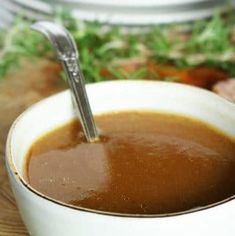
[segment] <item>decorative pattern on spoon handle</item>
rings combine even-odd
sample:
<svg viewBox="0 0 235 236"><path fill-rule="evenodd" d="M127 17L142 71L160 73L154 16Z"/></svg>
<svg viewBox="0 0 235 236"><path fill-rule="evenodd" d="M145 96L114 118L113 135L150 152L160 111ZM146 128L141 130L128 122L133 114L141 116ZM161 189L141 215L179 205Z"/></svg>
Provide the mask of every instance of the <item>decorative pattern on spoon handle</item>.
<svg viewBox="0 0 235 236"><path fill-rule="evenodd" d="M87 121L82 123L84 132L89 142L93 142L97 140L98 134L91 111L89 103L88 98L85 92L84 77L82 73L78 62L76 58L70 58L70 59L62 61L64 67L67 74L68 82L72 91L72 96L75 103L75 104L79 104L79 106L74 106L78 109L78 114L82 120L86 120Z"/></svg>

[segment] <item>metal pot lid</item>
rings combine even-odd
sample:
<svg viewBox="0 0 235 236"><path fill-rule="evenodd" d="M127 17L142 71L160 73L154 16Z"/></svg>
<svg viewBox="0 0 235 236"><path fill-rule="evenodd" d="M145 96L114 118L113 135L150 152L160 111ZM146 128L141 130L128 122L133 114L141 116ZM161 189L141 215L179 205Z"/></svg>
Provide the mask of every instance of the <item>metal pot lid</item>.
<svg viewBox="0 0 235 236"><path fill-rule="evenodd" d="M29 18L35 20L50 18L55 8L59 7L63 7L63 9L69 9L72 15L77 19L89 21L97 21L106 24L112 24L136 26L152 25L157 24L179 22L189 21L209 17L213 14L214 9L220 9L222 12L227 6L227 1L221 0L167 0L163 1L151 0L104 0L29 0L1 0L3 8L14 16L18 13L21 12Z"/></svg>

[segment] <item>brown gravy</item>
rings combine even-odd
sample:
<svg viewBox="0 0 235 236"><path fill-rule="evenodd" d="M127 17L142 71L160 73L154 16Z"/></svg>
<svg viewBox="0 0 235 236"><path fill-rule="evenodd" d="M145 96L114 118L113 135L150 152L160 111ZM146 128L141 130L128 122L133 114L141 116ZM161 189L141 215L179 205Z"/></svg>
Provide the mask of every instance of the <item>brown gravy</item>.
<svg viewBox="0 0 235 236"><path fill-rule="evenodd" d="M122 112L101 115L96 117L97 124L102 134L101 142L90 144L85 143L79 122L74 121L48 133L33 144L28 155L26 172L28 181L32 187L50 197L74 205L104 211L120 213L145 214L151 214L174 213L204 206L223 200L235 194L235 142L206 124L186 117L169 114L149 112Z"/></svg>

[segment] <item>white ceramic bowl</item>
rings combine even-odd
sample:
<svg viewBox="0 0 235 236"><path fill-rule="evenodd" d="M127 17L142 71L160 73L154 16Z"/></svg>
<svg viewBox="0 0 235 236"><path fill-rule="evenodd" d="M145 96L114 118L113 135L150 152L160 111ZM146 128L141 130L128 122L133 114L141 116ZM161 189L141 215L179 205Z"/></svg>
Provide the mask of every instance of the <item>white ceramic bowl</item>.
<svg viewBox="0 0 235 236"><path fill-rule="evenodd" d="M8 137L6 152L6 164L10 180L22 218L31 235L36 236L128 236L132 235L139 236L200 236L207 235L219 236L223 235L230 236L235 236L235 199L231 198L202 210L171 215L145 217L122 215L117 215L81 208L72 207L44 196L27 185L23 177L25 156L32 143L40 136L49 130L69 121L75 116L69 92L65 91L42 101L36 104L23 113L13 124ZM235 106L214 94L197 88L173 83L142 81L116 81L88 85L87 89L93 113L97 114L109 111L128 110L157 110L182 114L197 118L213 125L228 135L235 139Z"/></svg>

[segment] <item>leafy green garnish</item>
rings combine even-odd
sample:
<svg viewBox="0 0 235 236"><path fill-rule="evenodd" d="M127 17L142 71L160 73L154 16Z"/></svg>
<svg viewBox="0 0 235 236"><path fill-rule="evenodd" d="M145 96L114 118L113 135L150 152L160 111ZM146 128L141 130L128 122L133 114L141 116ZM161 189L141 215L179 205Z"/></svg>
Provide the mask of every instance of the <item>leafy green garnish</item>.
<svg viewBox="0 0 235 236"><path fill-rule="evenodd" d="M196 52L207 53L211 54L212 53L219 53L232 50L234 51L234 49L233 45L231 45L230 37L231 31L230 25L223 21L220 15L216 12L212 20L205 25L205 22L201 21L195 23L193 27L191 40L187 43L186 48L187 49L192 52Z"/></svg>
<svg viewBox="0 0 235 236"><path fill-rule="evenodd" d="M102 81L106 78L101 73L103 69L108 69L109 77L119 79L123 78L128 79L153 78L158 78L158 75L151 71L147 71L143 62L136 70L128 72L117 63L123 60L128 60L132 58L140 58L145 62L149 60L159 63L163 63L172 64L180 68L194 67L201 65L212 67L220 68L230 73L231 76L235 74L235 46L231 39L234 37L234 20L222 17L217 11L211 20L201 20L194 23L158 26L150 28L148 32L140 33L125 32L122 28L116 27L106 27L102 26L97 23L87 23L76 21L67 11L56 11L54 20L60 24L63 24L72 34L77 44L79 50L82 69L88 82ZM50 46L49 42L39 34L30 30L31 22L27 21L22 18L18 17L12 28L8 32L4 31L0 32L0 78L2 78L17 65L24 58L37 58L44 57L55 60L54 53Z"/></svg>
<svg viewBox="0 0 235 236"><path fill-rule="evenodd" d="M36 33L29 30L30 24L19 17L16 20L14 25L7 33L5 32L1 33L1 38L0 63L0 78L2 77L10 70L14 67L17 66L21 58L32 57L41 57L47 55L49 51L51 51L49 43L40 35Z"/></svg>

